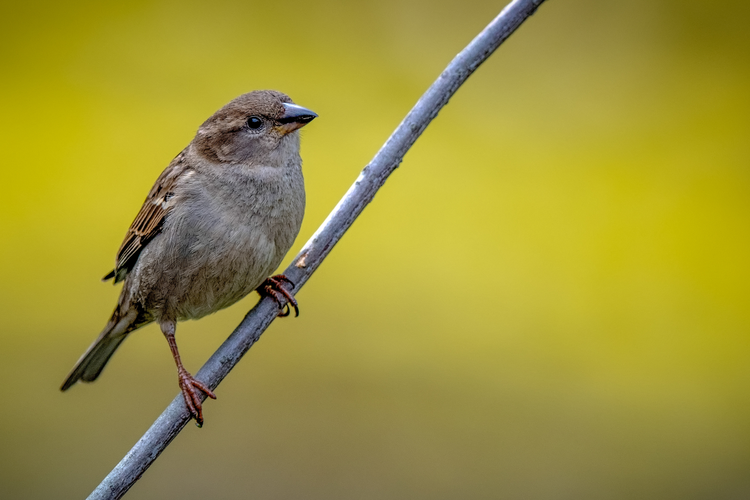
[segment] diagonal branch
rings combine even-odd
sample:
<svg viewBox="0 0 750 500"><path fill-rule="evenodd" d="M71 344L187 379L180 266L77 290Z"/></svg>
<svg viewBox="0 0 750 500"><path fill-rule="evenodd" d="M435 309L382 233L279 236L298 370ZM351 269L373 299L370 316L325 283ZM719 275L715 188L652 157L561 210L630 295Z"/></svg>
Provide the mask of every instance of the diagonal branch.
<svg viewBox="0 0 750 500"><path fill-rule="evenodd" d="M420 99L369 164L364 168L359 177L284 273L295 285L295 293L303 286L347 230L370 202L389 176L398 166L406 153L443 106L479 65L529 17L544 0L513 0L464 50L459 53ZM88 499L118 499L122 497L185 426L191 417L180 394L172 402L131 450L92 493ZM253 308L229 337L211 357L196 375L197 379L204 381L211 389L215 389L275 318L278 312L277 304L267 296Z"/></svg>

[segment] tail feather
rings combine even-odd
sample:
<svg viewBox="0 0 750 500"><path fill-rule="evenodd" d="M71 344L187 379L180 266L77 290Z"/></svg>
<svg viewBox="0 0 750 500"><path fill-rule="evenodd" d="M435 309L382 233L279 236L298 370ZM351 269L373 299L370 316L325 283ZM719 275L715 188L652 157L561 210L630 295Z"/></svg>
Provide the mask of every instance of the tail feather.
<svg viewBox="0 0 750 500"><path fill-rule="evenodd" d="M98 337L81 357L61 387L61 391L65 391L79 380L90 382L97 378L110 358L128 334L139 326L136 321L138 315L136 310L132 310L120 318L117 308L112 318Z"/></svg>

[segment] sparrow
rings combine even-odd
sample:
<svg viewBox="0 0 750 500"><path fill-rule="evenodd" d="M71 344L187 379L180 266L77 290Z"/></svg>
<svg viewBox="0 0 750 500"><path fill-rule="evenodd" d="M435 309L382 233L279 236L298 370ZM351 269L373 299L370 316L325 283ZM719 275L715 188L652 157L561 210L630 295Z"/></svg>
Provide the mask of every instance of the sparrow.
<svg viewBox="0 0 750 500"><path fill-rule="evenodd" d="M269 276L279 265L299 232L305 208L305 190L301 166L299 129L317 117L315 113L294 103L286 94L264 89L241 95L217 111L201 125L191 143L176 156L158 178L129 229L117 254L115 268L102 279L124 282L116 307L104 329L78 361L60 388L65 391L78 381L90 382L96 379L117 348L130 333L152 322L157 323L166 339L177 367L179 385L187 407L199 428L203 423L201 392L214 399L215 395L207 386L193 377L183 366L175 340L177 321L197 319L229 306L256 290L262 295L270 295L280 307L280 317L290 314L289 304L299 313L297 302L286 288L291 282L283 275Z"/></svg>

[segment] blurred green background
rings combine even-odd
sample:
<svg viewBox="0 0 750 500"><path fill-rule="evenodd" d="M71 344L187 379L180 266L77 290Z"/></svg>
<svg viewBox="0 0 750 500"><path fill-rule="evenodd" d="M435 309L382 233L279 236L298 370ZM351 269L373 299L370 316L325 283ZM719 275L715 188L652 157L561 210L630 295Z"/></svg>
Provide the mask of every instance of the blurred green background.
<svg viewBox="0 0 750 500"><path fill-rule="evenodd" d="M205 406L206 426L186 429L129 493L128 499L221 498L750 499L750 266L747 259L750 230L750 4L744 1L646 0L550 0L463 86L405 158L404 162L300 295L302 316L275 322ZM131 2L3 2L0 13L2 169L0 173L0 374L6 397L0 417L0 497L18 499L85 498L178 393L175 370L165 340L152 324L126 342L97 382L59 393L58 386L110 315L120 288L100 282L154 179L209 115L238 94L261 88L280 89L321 116L302 132L309 209L293 257L414 103L455 54L499 12L505 2L387 0L375 2L187 2L142 0ZM178 327L178 340L187 368L195 372L257 300L254 295L226 311Z"/></svg>

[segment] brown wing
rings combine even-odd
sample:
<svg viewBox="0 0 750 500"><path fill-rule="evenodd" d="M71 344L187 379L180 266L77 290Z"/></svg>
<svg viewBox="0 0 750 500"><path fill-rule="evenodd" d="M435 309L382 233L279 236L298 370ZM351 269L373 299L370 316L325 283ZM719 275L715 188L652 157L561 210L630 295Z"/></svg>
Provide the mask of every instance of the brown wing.
<svg viewBox="0 0 750 500"><path fill-rule="evenodd" d="M177 180L189 170L183 160L185 155L183 150L162 173L154 184L138 214L128 230L124 240L117 254L115 269L104 277L103 282L113 278L115 283L123 280L135 264L140 253L149 241L159 233L164 221L172 206L169 199L174 195L173 190Z"/></svg>

